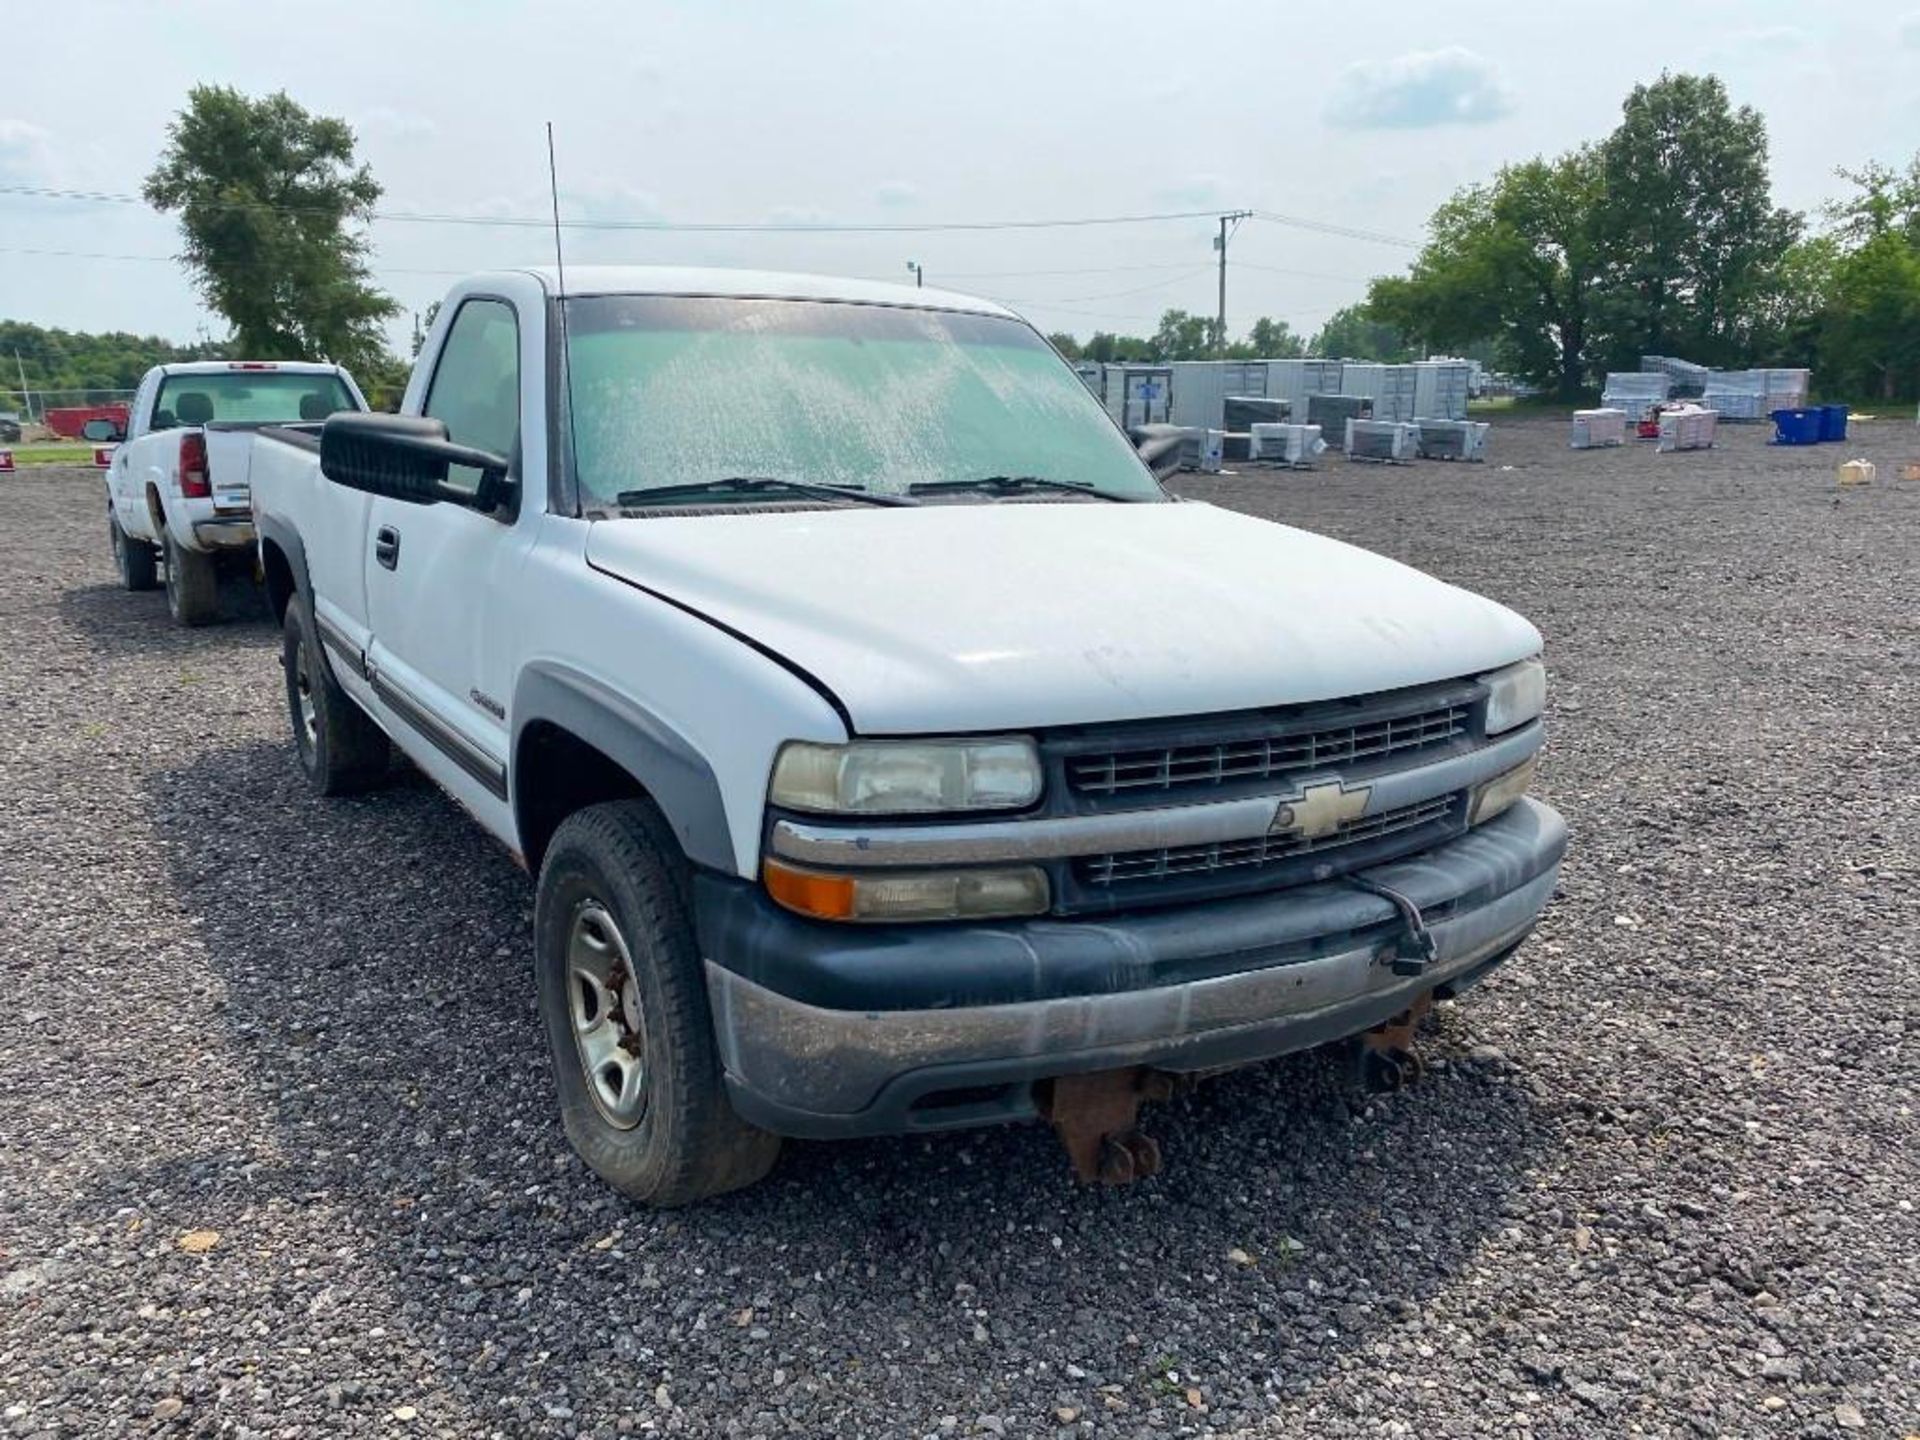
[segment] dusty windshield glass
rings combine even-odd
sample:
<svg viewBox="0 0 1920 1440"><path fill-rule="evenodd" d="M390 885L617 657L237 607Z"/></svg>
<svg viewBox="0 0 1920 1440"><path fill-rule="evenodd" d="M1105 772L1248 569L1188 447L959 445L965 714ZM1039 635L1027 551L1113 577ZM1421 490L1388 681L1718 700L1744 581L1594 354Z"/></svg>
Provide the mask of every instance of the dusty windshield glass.
<svg viewBox="0 0 1920 1440"><path fill-rule="evenodd" d="M1130 447L1069 367L1024 323L997 317L848 303L692 297L612 296L567 301L575 457L583 500L590 505L637 504L636 493L660 489L662 505L764 500L769 492L722 486L744 477L903 496L920 487L1000 481L977 492L982 501L1008 496L1007 476L1060 483L1017 487L1022 498L1070 498L1066 486L1129 499L1164 498ZM942 500L967 496L944 489Z"/></svg>

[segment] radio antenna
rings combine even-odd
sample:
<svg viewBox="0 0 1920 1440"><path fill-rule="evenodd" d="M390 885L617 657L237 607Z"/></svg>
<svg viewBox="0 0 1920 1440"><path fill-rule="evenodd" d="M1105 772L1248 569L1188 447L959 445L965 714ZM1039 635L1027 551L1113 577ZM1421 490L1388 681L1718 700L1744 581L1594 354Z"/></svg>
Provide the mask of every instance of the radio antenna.
<svg viewBox="0 0 1920 1440"><path fill-rule="evenodd" d="M566 289L560 213L558 198L553 125L549 120L546 127L558 292L556 303L561 373L566 403L566 420L565 433L567 444L565 463L570 472L572 467L574 412L571 384L571 359L568 338ZM579 502L576 490L573 500L577 508Z"/></svg>

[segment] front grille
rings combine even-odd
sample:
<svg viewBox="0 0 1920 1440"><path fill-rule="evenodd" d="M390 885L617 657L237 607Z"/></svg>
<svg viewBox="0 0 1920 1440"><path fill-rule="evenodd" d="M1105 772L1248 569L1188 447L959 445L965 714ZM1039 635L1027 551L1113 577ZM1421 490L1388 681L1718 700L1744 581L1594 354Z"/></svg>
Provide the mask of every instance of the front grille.
<svg viewBox="0 0 1920 1440"><path fill-rule="evenodd" d="M1406 714L1340 724L1322 719L1308 728L1210 744L1187 744L1075 754L1066 760L1067 779L1074 792L1090 796L1154 793L1222 785L1235 781L1262 780L1410 755L1443 746L1468 733L1472 708L1468 703L1454 703Z"/></svg>
<svg viewBox="0 0 1920 1440"><path fill-rule="evenodd" d="M1240 867L1268 866L1310 855L1355 846L1451 820L1462 799L1458 792L1350 821L1328 834L1316 837L1270 833L1253 838L1207 844L1090 856L1076 862L1077 877L1086 885L1105 886L1210 874Z"/></svg>

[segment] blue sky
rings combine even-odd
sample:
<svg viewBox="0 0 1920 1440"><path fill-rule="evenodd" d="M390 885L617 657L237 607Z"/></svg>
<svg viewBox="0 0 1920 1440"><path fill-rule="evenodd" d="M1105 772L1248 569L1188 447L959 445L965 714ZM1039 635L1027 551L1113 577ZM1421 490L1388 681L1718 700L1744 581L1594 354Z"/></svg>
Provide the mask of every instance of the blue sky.
<svg viewBox="0 0 1920 1440"><path fill-rule="evenodd" d="M354 125L393 211L538 217L546 205L544 120L557 123L564 213L578 219L888 222L1062 217L1247 206L1416 239L1436 202L1502 163L1604 135L1629 87L1667 68L1714 71L1769 120L1777 200L1805 208L1836 192L1832 167L1873 158L1901 164L1920 146L1920 9L1903 4L1691 3L1683 21L1669 4L1619 0L1603 7L1377 0L1357 13L1329 5L976 0L964 5L887 0L519 5L500 0L334 0L323 6L268 0L72 1L57 10L10 0L12 55L0 93L0 184L136 192L189 85L200 80L292 96ZM569 259L799 268L903 280L914 259L934 282L1007 300L1047 329L1146 331L1166 306L1212 311L1211 221L1091 229L912 235L571 234ZM172 223L139 207L0 195L0 316L79 328L218 334L178 266L163 259L64 258L28 250L165 258L178 247ZM1236 333L1264 313L1309 331L1411 252L1262 222L1234 240L1229 316ZM381 221L375 228L377 278L411 310L425 307L459 271L550 258L542 231Z"/></svg>

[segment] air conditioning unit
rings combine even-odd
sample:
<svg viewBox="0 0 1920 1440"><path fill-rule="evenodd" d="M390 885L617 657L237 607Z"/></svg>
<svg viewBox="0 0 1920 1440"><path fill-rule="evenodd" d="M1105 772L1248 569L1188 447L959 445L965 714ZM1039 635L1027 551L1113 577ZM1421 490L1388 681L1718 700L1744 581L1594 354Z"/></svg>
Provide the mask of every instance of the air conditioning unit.
<svg viewBox="0 0 1920 1440"><path fill-rule="evenodd" d="M1414 422L1418 430L1417 453L1423 458L1474 461L1483 460L1491 427L1488 423L1443 419L1419 419Z"/></svg>
<svg viewBox="0 0 1920 1440"><path fill-rule="evenodd" d="M1284 423L1255 423L1250 432L1250 460L1297 467L1311 465L1312 459L1327 449L1318 425Z"/></svg>
<svg viewBox="0 0 1920 1440"><path fill-rule="evenodd" d="M1183 427L1180 449L1179 470L1206 473L1219 473L1223 467L1224 431L1194 427Z"/></svg>
<svg viewBox="0 0 1920 1440"><path fill-rule="evenodd" d="M1573 411L1571 449L1599 448L1625 445L1627 416L1625 410L1610 408Z"/></svg>
<svg viewBox="0 0 1920 1440"><path fill-rule="evenodd" d="M1224 427L1230 433L1248 433L1255 424L1287 422L1290 418L1291 405L1287 399L1277 397L1228 395L1224 401Z"/></svg>
<svg viewBox="0 0 1920 1440"><path fill-rule="evenodd" d="M1372 416L1373 403L1370 397L1317 393L1307 396L1305 419L1307 423L1319 426L1323 435L1344 436L1346 422L1351 419L1364 419Z"/></svg>
<svg viewBox="0 0 1920 1440"><path fill-rule="evenodd" d="M1346 423L1345 448L1350 460L1401 463L1413 457L1417 450L1419 431L1417 425L1407 422L1349 419Z"/></svg>
<svg viewBox="0 0 1920 1440"><path fill-rule="evenodd" d="M1656 449L1663 452L1712 448L1719 415L1715 410L1689 405L1665 409L1658 417L1659 434Z"/></svg>

